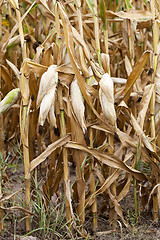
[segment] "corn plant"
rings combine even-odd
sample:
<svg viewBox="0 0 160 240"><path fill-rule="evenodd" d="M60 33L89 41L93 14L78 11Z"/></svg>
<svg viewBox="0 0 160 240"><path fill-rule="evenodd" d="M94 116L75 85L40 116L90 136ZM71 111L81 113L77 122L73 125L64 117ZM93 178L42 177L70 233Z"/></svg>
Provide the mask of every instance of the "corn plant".
<svg viewBox="0 0 160 240"><path fill-rule="evenodd" d="M144 197L140 193L138 197L136 193L145 190L146 183L150 184L150 189L146 194L148 199L153 201L153 219L158 221L159 197L159 161L160 133L159 124L160 120L159 95L159 67L160 63L159 22L160 5L158 1L104 1L100 0L74 1L35 1L37 2L9 0L0 2L2 14L0 18L0 152L4 160L10 147L5 139L11 139L14 146L17 138L21 142L24 162L25 181L24 185L25 191L26 231L30 232L32 228L32 206L39 207L31 194L34 184L32 180L38 172L41 181L43 177L42 189L44 202L40 202L46 219L47 209L53 197L63 195L65 200L66 225L71 234L74 228L78 234L83 237L87 236L84 227L87 208L91 209L93 220L93 231L96 232L98 224L97 220L99 195L103 197L106 205L109 206L109 218L111 226L115 231L119 218L128 229L129 225L123 214L121 202L128 194L134 182L135 213L136 219L140 213L140 201L136 200ZM73 184L70 167L74 161L75 167L75 180ZM147 165L151 170L148 176L142 166ZM3 205L1 201L0 219L3 219ZM0 229L3 230L3 221L1 221ZM0 181L0 196L2 194ZM144 208L150 202L146 202ZM0 166L2 172L2 162ZM77 225L77 215L79 220Z"/></svg>

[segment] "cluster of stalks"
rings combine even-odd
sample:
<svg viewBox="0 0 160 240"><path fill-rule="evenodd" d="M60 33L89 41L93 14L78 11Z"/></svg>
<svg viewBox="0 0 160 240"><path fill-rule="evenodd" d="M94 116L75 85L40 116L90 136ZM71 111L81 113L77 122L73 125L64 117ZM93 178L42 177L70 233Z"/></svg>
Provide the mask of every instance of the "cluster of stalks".
<svg viewBox="0 0 160 240"><path fill-rule="evenodd" d="M53 1L41 1L33 2L29 0L21 2L14 0L0 1L1 10L0 23L0 116L0 156L2 160L7 157L10 140L13 145L20 141L23 151L25 178L25 193L26 231L31 231L32 227L31 218L32 211L31 200L31 180L35 175L35 170L39 172L43 169L46 174L43 186L43 191L46 207L52 197L60 192L60 183L63 182L65 199L66 221L70 228L75 227L80 234L86 235L83 227L87 210L91 209L93 220L93 229L96 233L98 210L97 203L99 195L103 196L104 203L99 209L109 209L109 221L113 229L117 229L117 222L119 218L126 227L130 227L127 221L123 216L121 202L127 195L131 188L134 187L135 215L137 219L144 208L149 205L149 201L153 201L153 219L158 221L159 193L159 161L158 150L160 146L159 137L160 108L159 103L159 83L160 79L159 68L160 64L159 21L160 6L157 0L146 3L140 1L108 1L98 0L60 2ZM75 163L75 177L71 183L70 170L70 161ZM3 205L1 201L0 206L1 231L3 228ZM151 169L147 175L143 168L144 163ZM0 196L2 196L2 176L0 180ZM77 229L76 215L78 218L78 223L81 227Z"/></svg>

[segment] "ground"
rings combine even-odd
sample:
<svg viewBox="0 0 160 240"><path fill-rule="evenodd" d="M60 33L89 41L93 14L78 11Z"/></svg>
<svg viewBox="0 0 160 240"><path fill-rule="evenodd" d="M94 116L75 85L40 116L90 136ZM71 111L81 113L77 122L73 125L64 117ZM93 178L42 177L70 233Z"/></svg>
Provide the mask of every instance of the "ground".
<svg viewBox="0 0 160 240"><path fill-rule="evenodd" d="M39 216L37 220L34 216L32 219L32 225L33 229L39 229L34 232L30 232L29 236L25 236L25 216L24 212L19 209L13 210L10 208L18 205L23 207L24 183L24 173L23 166L22 162L16 166L19 166L14 168L11 167L6 170L6 178L4 178L4 190L5 194L22 190L4 203L5 208L8 208L4 212L5 217L4 222L4 229L0 235L0 240L22 240L61 239L84 239L86 238L79 237L77 233L73 233L72 238L67 232L67 228L64 226L62 229L61 226L65 225L65 218L64 205L60 204L60 208L55 207L55 202L59 204L55 199L52 199L55 211L50 216L50 222L47 229L51 228L56 230L54 234L52 230L43 229L45 224L48 224L46 215L41 215L45 213L42 211L43 205L39 204L39 210L36 209L36 205L33 209L34 213ZM98 212L98 228L96 233L94 235L92 228L92 219L90 210L86 210L86 219L85 223L84 228L88 234L86 239L106 240L116 240L120 239L127 240L156 240L160 239L160 222L154 222L150 210L148 211L141 212L140 216L137 223L134 214L134 203L133 192L129 192L129 194L122 200L120 204L123 210L124 216L126 220L130 223L131 230L126 229L126 228L122 223L120 219L118 219L118 226L116 231L111 231L109 224L109 219L108 210L104 211L103 210ZM104 201L105 200L99 196L98 201L98 205L101 206L101 200ZM57 214L60 214L58 219L57 222L55 221ZM74 169L73 167L71 172L73 175ZM41 199L37 198L37 202Z"/></svg>

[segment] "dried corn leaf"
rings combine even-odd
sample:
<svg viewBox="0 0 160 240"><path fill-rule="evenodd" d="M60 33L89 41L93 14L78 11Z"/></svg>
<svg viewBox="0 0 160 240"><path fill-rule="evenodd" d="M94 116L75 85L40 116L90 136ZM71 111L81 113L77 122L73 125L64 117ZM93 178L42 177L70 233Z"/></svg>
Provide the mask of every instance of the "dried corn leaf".
<svg viewBox="0 0 160 240"><path fill-rule="evenodd" d="M107 189L107 193L108 193L111 200L114 206L116 212L120 217L125 226L128 228L130 227L129 225L125 220L123 216L122 210L118 202L117 198L113 195L112 194L109 188ZM101 185L104 185L104 182L105 180L101 173L99 171L98 175L97 175L100 181ZM113 173L119 172L119 170L118 170ZM90 196L93 197L93 196L94 195ZM112 209L111 210L112 212Z"/></svg>
<svg viewBox="0 0 160 240"><path fill-rule="evenodd" d="M20 80L20 73L16 66L11 62L10 61L6 59L7 64L8 64L13 71L18 80Z"/></svg>
<svg viewBox="0 0 160 240"><path fill-rule="evenodd" d="M136 133L140 138L140 140L141 138L144 145L149 151L154 158L155 158L160 162L159 156L157 154L154 150L153 146L152 145L152 144L143 131L137 121L133 115L130 111L125 103L125 102L122 101L120 105L119 106L123 107L130 118L131 119L131 123Z"/></svg>
<svg viewBox="0 0 160 240"><path fill-rule="evenodd" d="M127 223L123 216L123 213L121 208L116 198L111 192L112 191L108 190L109 196L114 206L116 212L119 216L124 224L127 228L130 228L129 224Z"/></svg>
<svg viewBox="0 0 160 240"><path fill-rule="evenodd" d="M142 130L143 128L143 127L146 115L147 109L149 108L149 104L152 96L152 94L154 90L154 84L149 84L151 85L147 85L144 90L143 97L141 101L141 109L138 115L137 122L140 126Z"/></svg>
<svg viewBox="0 0 160 240"><path fill-rule="evenodd" d="M143 53L141 57L133 68L133 69L129 76L127 80L127 82L125 86L125 88L123 92L124 94L123 101L127 102L127 101L129 98L131 91L131 89L133 85L137 79L143 68L147 61L150 54L150 53L151 52L147 51Z"/></svg>
<svg viewBox="0 0 160 240"><path fill-rule="evenodd" d="M70 180L64 180L64 186L66 190L66 193L65 197L67 198L69 205L71 213L72 219L72 221L75 221L75 217L73 211L72 205L71 201L72 203L71 197L70 184Z"/></svg>
<svg viewBox="0 0 160 240"><path fill-rule="evenodd" d="M44 0L36 0L36 1L40 6L40 3L43 7L44 8L40 8L42 12L44 15L45 16L49 18L54 21L55 21L55 17L51 10L49 8L46 1Z"/></svg>
<svg viewBox="0 0 160 240"><path fill-rule="evenodd" d="M35 61L29 60L24 61L26 62L26 63L34 73L38 74L42 74L49 68L45 66L34 62Z"/></svg>
<svg viewBox="0 0 160 240"><path fill-rule="evenodd" d="M75 73L76 78L78 82L78 84L86 101L91 108L92 110L99 119L100 117L96 110L95 110L91 100L90 96L86 91L86 83L85 83L83 78L78 69L77 64L77 63L73 46L73 34L71 26L68 18L60 3L58 3L58 4L60 11L60 15L62 20L64 32L67 48L70 59L72 66L73 69ZM111 131L112 128L108 126Z"/></svg>
<svg viewBox="0 0 160 240"><path fill-rule="evenodd" d="M142 140L142 141L145 146L149 151L154 158L156 158L160 163L160 159L159 157L155 151L152 144L145 134L144 133L143 131L137 122L133 115L133 114L130 115L131 118L131 122L136 133Z"/></svg>
<svg viewBox="0 0 160 240"><path fill-rule="evenodd" d="M98 130L103 131L107 133L111 133L107 130L109 129L105 127L105 124L98 124L96 125L91 125L91 128Z"/></svg>
<svg viewBox="0 0 160 240"><path fill-rule="evenodd" d="M72 31L74 40L75 40L77 44L78 41L78 43L82 48L84 52L85 56L89 63L91 59L91 54L87 45L82 37L75 28L71 26Z"/></svg>
<svg viewBox="0 0 160 240"><path fill-rule="evenodd" d="M52 50L51 46L43 52L43 56L41 64L45 66L49 66L48 67L53 64L53 61Z"/></svg>
<svg viewBox="0 0 160 240"><path fill-rule="evenodd" d="M124 19L129 19L138 21L142 22L143 21L147 21L152 19L152 14L150 12L141 10L133 10L125 12L124 11L116 12L116 13L112 11L107 10L106 13L106 17L118 17Z"/></svg>
<svg viewBox="0 0 160 240"><path fill-rule="evenodd" d="M15 192L6 196L4 196L0 198L0 202L3 202L11 198L18 193L22 191L22 189L20 189Z"/></svg>
<svg viewBox="0 0 160 240"><path fill-rule="evenodd" d="M131 175L128 175L127 178L127 180L122 190L118 195L117 197L117 201L120 202L123 198L124 200L124 198L128 193L130 189L131 181Z"/></svg>
<svg viewBox="0 0 160 240"><path fill-rule="evenodd" d="M77 149L86 152L90 154L96 158L101 162L104 164L114 168L117 168L123 170L132 174L136 179L141 180L145 180L146 178L144 174L139 171L136 170L126 164L121 160L117 157L112 154L112 155L108 153L102 153L101 151L84 146L77 143L72 142L68 142L65 146L65 147L70 148Z"/></svg>
<svg viewBox="0 0 160 240"><path fill-rule="evenodd" d="M63 146L65 143L71 139L70 135L67 135L59 139L53 143L48 146L45 151L36 158L33 160L32 161L30 164L30 172L46 159L51 153L59 147Z"/></svg>
<svg viewBox="0 0 160 240"><path fill-rule="evenodd" d="M60 65L62 66L57 66L57 72L61 73L60 72L62 73L69 74L74 74L74 72L72 68L64 65Z"/></svg>
<svg viewBox="0 0 160 240"><path fill-rule="evenodd" d="M101 182L101 186L97 191L96 190L92 196L92 199L95 195L96 196L103 193L104 192L108 189L109 189L109 188L118 178L122 171L120 170L115 170L113 174L112 172L112 175L108 177L104 182L103 180L103 185ZM98 169L94 169L95 174L99 177L97 178L100 178L100 174L101 174ZM88 200L90 201L90 197ZM89 201L88 204L90 204Z"/></svg>
<svg viewBox="0 0 160 240"><path fill-rule="evenodd" d="M125 57L125 66L128 77L132 71L132 67L128 57L127 56L126 54Z"/></svg>
<svg viewBox="0 0 160 240"><path fill-rule="evenodd" d="M6 208L6 207L1 206L2 211L3 210L7 210L7 211L11 210L11 211L15 210L19 210L23 212L28 213L31 215L36 216L34 217L38 218L38 216L30 211L22 207L16 206Z"/></svg>
<svg viewBox="0 0 160 240"><path fill-rule="evenodd" d="M14 87L11 76L7 68L3 65L1 65L1 75L4 80L9 88L9 90L13 89Z"/></svg>
<svg viewBox="0 0 160 240"><path fill-rule="evenodd" d="M119 138L124 146L128 148L129 147L131 148L132 146L135 150L137 148L138 142L138 141L133 138L126 133L121 131L118 129L116 129L116 133L117 133Z"/></svg>

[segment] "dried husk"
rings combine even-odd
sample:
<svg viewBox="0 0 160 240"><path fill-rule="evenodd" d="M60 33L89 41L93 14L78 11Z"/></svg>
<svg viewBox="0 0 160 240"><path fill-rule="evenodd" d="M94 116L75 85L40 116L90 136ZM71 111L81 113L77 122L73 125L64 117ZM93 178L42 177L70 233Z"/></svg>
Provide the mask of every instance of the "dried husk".
<svg viewBox="0 0 160 240"><path fill-rule="evenodd" d="M44 96L40 105L39 121L39 125L43 126L44 123L46 119L51 107L54 103L55 95L56 85L55 85L49 90L51 91L47 92L45 96ZM53 119L53 114L52 116L52 121Z"/></svg>
<svg viewBox="0 0 160 240"><path fill-rule="evenodd" d="M58 72L56 71L57 67L56 65L51 65L46 72L42 75L38 93L37 100L37 107L41 106L40 107L39 120L38 119L39 125L43 126L44 123L49 113L49 120L50 120L52 125L55 126L56 126L56 121L54 111L54 109L55 93L58 81Z"/></svg>
<svg viewBox="0 0 160 240"><path fill-rule="evenodd" d="M106 75L105 73L99 83L100 87L99 92L100 105L101 103L102 110L106 118L109 122L111 125L115 125L116 121L116 114L114 106L114 88L113 81L109 75L107 72Z"/></svg>
<svg viewBox="0 0 160 240"><path fill-rule="evenodd" d="M57 66L55 65L51 65L46 72L42 75L39 88L37 99L37 107L39 107L42 101L42 100L47 93L50 89L53 85L54 86L56 87L58 80L58 72L56 72L56 70Z"/></svg>
<svg viewBox="0 0 160 240"><path fill-rule="evenodd" d="M72 106L75 114L80 125L82 129L84 134L85 134L85 133L87 129L84 121L85 117L84 115L85 111L84 101L79 87L76 79L72 81L71 86L71 96Z"/></svg>
<svg viewBox="0 0 160 240"><path fill-rule="evenodd" d="M110 59L109 54L102 53L101 56L101 61L103 68L105 72L106 73L110 73Z"/></svg>
<svg viewBox="0 0 160 240"><path fill-rule="evenodd" d="M55 111L55 93L54 95L53 102L52 102L49 112L49 120L52 126L56 128L57 128L56 120Z"/></svg>

